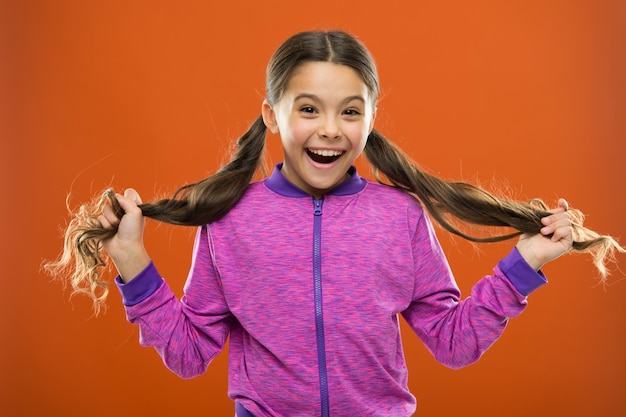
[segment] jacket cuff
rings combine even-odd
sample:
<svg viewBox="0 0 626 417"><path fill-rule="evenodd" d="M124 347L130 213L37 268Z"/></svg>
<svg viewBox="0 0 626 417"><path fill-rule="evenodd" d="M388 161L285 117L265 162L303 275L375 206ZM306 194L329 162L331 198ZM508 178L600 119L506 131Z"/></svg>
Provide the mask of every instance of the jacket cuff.
<svg viewBox="0 0 626 417"><path fill-rule="evenodd" d="M540 271L535 271L524 259L515 246L512 251L503 259L498 263L498 267L521 294L527 296L534 291L548 282L544 274Z"/></svg>
<svg viewBox="0 0 626 417"><path fill-rule="evenodd" d="M122 296L123 304L126 306L134 306L147 298L160 288L164 281L156 269L156 268L151 260L150 263L133 279L129 283L124 283L119 275L115 278L115 282Z"/></svg>

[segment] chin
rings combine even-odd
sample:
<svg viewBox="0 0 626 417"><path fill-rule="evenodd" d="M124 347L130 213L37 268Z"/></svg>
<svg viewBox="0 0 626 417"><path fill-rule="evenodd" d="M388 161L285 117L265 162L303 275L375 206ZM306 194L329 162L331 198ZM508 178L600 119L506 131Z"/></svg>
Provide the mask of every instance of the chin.
<svg viewBox="0 0 626 417"><path fill-rule="evenodd" d="M337 186L342 182L343 178L343 177L338 178L338 179L331 181L317 182L313 182L308 184L311 189L315 190L321 194L324 194Z"/></svg>

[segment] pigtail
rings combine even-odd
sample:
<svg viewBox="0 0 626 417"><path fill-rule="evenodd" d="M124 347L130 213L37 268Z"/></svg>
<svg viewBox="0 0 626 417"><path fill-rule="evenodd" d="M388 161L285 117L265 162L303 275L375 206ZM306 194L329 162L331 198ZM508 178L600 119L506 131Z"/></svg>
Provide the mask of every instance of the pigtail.
<svg viewBox="0 0 626 417"><path fill-rule="evenodd" d="M447 231L474 242L495 242L507 240L525 233L538 233L542 227L541 218L550 214L542 201L537 199L527 203L513 201L499 198L476 186L463 182L449 182L429 174L418 168L403 152L376 130L373 130L368 139L364 152L374 169L374 175L379 182L391 185L415 196L424 205L431 216ZM601 235L582 226L584 216L579 210L569 209L574 233L573 251L591 254L595 265L604 280L608 274L606 263L612 261L615 251L626 252L612 237ZM509 227L515 229L514 233L485 237L471 235L461 230L451 221L450 216L470 224L485 226ZM380 177L381 172L387 180Z"/></svg>
<svg viewBox="0 0 626 417"><path fill-rule="evenodd" d="M200 181L180 187L171 198L138 205L144 216L169 224L188 226L198 226L211 223L223 217L239 200L252 180L255 173L262 164L262 157L265 145L266 129L263 119L259 116L244 135L237 140L235 151L229 162L213 175ZM108 285L100 276L107 266L106 258L101 242L114 236L117 230L103 228L97 218L105 204L110 204L120 219L124 213L116 199L113 190L106 190L102 195L90 203L83 205L74 213L68 208L73 218L65 229L63 250L59 258L55 261L45 263L43 267L50 275L59 279L72 288L72 294L82 293L92 297L96 314L103 305L108 293Z"/></svg>
<svg viewBox="0 0 626 417"><path fill-rule="evenodd" d="M152 203L140 205L144 216L163 222L176 225L193 226L199 226L213 222L221 218L236 204L247 188L260 165L265 143L266 127L260 115L244 135L239 138L236 144L236 150L230 161L212 176L195 183L185 185L178 189L170 199L165 199Z"/></svg>

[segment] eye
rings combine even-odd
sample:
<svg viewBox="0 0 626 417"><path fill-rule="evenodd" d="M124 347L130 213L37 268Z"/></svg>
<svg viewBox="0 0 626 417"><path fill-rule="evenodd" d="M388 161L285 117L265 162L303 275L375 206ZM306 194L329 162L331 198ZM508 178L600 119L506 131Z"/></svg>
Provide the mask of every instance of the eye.
<svg viewBox="0 0 626 417"><path fill-rule="evenodd" d="M344 112L345 115L352 116L357 116L361 114L362 113L358 110L354 108L349 108L351 109L346 109Z"/></svg>
<svg viewBox="0 0 626 417"><path fill-rule="evenodd" d="M310 106L303 106L301 107L300 108L301 113L302 112L311 114L316 113L316 109L314 107Z"/></svg>

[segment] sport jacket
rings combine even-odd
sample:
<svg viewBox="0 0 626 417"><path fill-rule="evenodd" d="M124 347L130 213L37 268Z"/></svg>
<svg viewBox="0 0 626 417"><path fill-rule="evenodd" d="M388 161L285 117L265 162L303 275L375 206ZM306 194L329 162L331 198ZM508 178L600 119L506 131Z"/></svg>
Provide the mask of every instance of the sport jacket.
<svg viewBox="0 0 626 417"><path fill-rule="evenodd" d="M152 264L127 285L117 279L130 322L140 325L140 344L154 347L170 369L185 379L203 373L229 337L229 396L256 416L334 416L411 416L417 404L407 385L407 372L398 323L401 314L434 356L445 365L456 369L476 361L503 332L508 319L522 313L529 293L547 281L530 267L515 249L474 286L470 296L461 301L459 291L426 212L414 198L401 191L360 178L353 167L350 178L318 201L290 183L281 173L279 164L269 178L250 185L240 201L222 219L198 229L191 268L181 301L177 299Z"/></svg>

